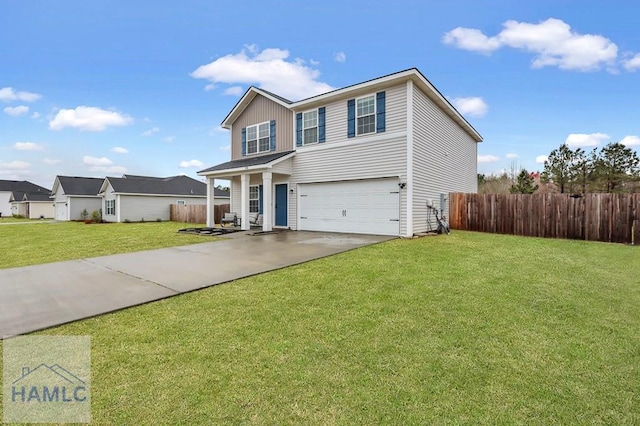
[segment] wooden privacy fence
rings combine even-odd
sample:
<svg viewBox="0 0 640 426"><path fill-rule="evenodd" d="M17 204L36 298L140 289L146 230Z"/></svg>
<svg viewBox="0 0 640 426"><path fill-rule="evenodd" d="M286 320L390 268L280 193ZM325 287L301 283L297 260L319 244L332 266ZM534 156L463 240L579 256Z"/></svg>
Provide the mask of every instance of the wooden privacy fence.
<svg viewBox="0 0 640 426"><path fill-rule="evenodd" d="M580 195L558 194L477 194L451 193L449 197L449 221L452 229L541 237L574 239L634 244L640 242L640 194L604 194L600 193Z"/></svg>
<svg viewBox="0 0 640 426"><path fill-rule="evenodd" d="M170 205L170 221L179 222L203 224L206 223L206 214L207 212L206 205ZM214 205L214 217L215 223L220 223L221 219L224 215L226 213L230 212L230 204Z"/></svg>

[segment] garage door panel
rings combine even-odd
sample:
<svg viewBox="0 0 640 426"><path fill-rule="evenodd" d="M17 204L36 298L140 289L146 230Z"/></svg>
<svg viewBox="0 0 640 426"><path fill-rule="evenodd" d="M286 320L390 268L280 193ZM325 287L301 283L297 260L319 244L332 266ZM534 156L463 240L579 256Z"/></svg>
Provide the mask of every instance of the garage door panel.
<svg viewBox="0 0 640 426"><path fill-rule="evenodd" d="M399 235L399 194L397 182L397 177L392 179L379 179L311 184L301 184L299 188L300 194L299 218L300 222L300 229L333 232L345 232L390 235Z"/></svg>

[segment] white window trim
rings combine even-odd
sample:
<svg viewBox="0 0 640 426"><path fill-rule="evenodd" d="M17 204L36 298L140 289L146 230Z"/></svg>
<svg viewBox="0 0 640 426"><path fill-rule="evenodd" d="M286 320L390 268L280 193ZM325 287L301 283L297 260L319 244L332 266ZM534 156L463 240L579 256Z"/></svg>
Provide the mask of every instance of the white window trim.
<svg viewBox="0 0 640 426"><path fill-rule="evenodd" d="M260 196L259 185L250 185L249 188L249 213L259 213L260 209ZM253 212L251 210L251 201L256 201L258 202L257 207L257 211ZM257 198L251 198L251 188L254 188L254 186L257 190Z"/></svg>
<svg viewBox="0 0 640 426"><path fill-rule="evenodd" d="M176 201L177 205L185 206L186 204L185 200L178 200Z"/></svg>
<svg viewBox="0 0 640 426"><path fill-rule="evenodd" d="M355 99L355 128L356 136L362 136L374 134L376 133L377 123L377 98L376 93L362 96ZM358 128L358 118L362 118L358 115L358 101L367 98L373 98L373 114L369 114L361 117L366 117L372 115L373 115L374 119L374 130L371 132L363 133L359 133Z"/></svg>
<svg viewBox="0 0 640 426"><path fill-rule="evenodd" d="M306 111L302 112L302 144L303 146L308 145L313 145L318 143L319 141L319 109L313 109ZM316 127L315 125L316 133L316 141L314 142L306 142L305 139L305 130L308 130L305 127L305 114L312 113L310 112L315 112L316 114ZM309 129L314 128L312 127L307 128Z"/></svg>
<svg viewBox="0 0 640 426"><path fill-rule="evenodd" d="M265 121L267 122L263 122L248 126L246 126L246 155L253 155L271 151L270 150L271 134L271 125L270 121ZM267 150L260 150L260 139L259 130L260 126L267 124L268 133L267 137L268 141ZM256 152L249 152L249 128L253 127L257 128L256 129Z"/></svg>

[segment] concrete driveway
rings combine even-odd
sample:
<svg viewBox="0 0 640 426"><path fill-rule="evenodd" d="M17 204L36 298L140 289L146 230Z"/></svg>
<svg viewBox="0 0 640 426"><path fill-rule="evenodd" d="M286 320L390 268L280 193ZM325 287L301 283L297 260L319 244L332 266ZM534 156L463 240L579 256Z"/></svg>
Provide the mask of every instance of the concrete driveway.
<svg viewBox="0 0 640 426"><path fill-rule="evenodd" d="M156 300L269 271L392 239L392 237L295 231L286 231L277 233L261 234L242 233L232 234L226 240L178 247L0 270L0 338L6 338Z"/></svg>

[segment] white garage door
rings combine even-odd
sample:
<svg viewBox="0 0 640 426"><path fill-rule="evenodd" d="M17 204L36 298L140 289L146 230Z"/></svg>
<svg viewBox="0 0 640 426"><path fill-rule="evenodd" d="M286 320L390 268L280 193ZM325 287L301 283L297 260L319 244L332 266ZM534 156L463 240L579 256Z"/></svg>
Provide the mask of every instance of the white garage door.
<svg viewBox="0 0 640 426"><path fill-rule="evenodd" d="M67 207L65 202L56 202L55 205L55 219L60 221L64 221L68 220L67 215Z"/></svg>
<svg viewBox="0 0 640 426"><path fill-rule="evenodd" d="M399 235L399 189L397 177L387 179L378 179L308 184L299 184L299 228L303 230L388 235Z"/></svg>

